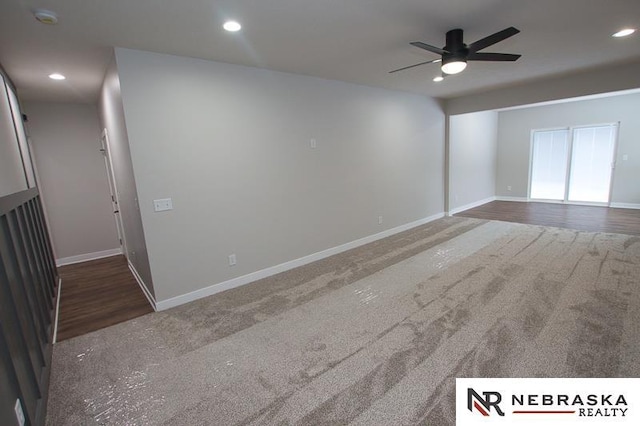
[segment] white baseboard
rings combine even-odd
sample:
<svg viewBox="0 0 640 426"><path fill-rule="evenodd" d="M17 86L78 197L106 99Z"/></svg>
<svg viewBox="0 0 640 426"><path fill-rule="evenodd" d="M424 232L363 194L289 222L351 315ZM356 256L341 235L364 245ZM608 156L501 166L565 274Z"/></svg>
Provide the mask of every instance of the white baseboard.
<svg viewBox="0 0 640 426"><path fill-rule="evenodd" d="M116 248L118 249L113 249L90 253L83 254L79 255L56 259L56 266L62 266L72 264L109 257L122 254L122 248Z"/></svg>
<svg viewBox="0 0 640 426"><path fill-rule="evenodd" d="M504 201L523 202L529 202L530 200L525 197L521 197L503 196L496 196L495 199L497 201Z"/></svg>
<svg viewBox="0 0 640 426"><path fill-rule="evenodd" d="M157 304L153 295L149 291L146 285L137 271L133 264L128 260L128 266L138 284L154 310L154 311L158 311Z"/></svg>
<svg viewBox="0 0 640 426"><path fill-rule="evenodd" d="M221 292L227 290L231 289L298 267L308 264L381 239L444 217L444 213L437 214L369 236L347 243L315 253L290 261L216 284L188 293L168 299L155 302L155 310L161 311Z"/></svg>
<svg viewBox="0 0 640 426"><path fill-rule="evenodd" d="M477 207L496 200L496 196L492 196L481 200L458 207L451 209L448 213L449 216Z"/></svg>
<svg viewBox="0 0 640 426"><path fill-rule="evenodd" d="M552 204L575 205L584 206L607 207L606 203L590 202L568 202L561 200L548 200L528 199L524 197L516 197L498 196L494 198L498 201L530 202L545 203ZM625 203L611 202L608 207L614 208L635 209L640 209L640 204L632 203Z"/></svg>
<svg viewBox="0 0 640 426"><path fill-rule="evenodd" d="M610 202L610 207L614 208L633 209L640 209L640 204L632 203L624 203L612 202L611 204Z"/></svg>
<svg viewBox="0 0 640 426"><path fill-rule="evenodd" d="M57 341L57 334L59 317L60 303L62 287L62 279L58 277L58 288L56 300L56 306L54 324L54 328L52 340L52 344L55 344Z"/></svg>

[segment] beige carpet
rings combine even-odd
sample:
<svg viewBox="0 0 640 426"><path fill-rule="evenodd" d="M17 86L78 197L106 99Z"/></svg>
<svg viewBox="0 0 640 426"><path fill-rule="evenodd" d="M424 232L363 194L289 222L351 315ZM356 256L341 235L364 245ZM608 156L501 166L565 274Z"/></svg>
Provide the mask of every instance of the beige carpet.
<svg viewBox="0 0 640 426"><path fill-rule="evenodd" d="M454 425L455 421L454 396L455 377L640 377L640 237L579 231L458 218L445 218L375 243L255 283L164 312L152 314L55 345L47 425L134 424L201 425L264 424Z"/></svg>

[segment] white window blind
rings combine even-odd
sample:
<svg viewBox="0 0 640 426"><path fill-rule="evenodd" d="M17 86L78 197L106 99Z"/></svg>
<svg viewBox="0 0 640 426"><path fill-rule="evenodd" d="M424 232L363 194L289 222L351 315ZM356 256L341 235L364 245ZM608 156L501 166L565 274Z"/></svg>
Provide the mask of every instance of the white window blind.
<svg viewBox="0 0 640 426"><path fill-rule="evenodd" d="M564 200L565 196L565 191L568 148L568 129L560 129L562 130L538 131L534 132L533 137L531 178L531 185L530 198L535 199L558 200Z"/></svg>
<svg viewBox="0 0 640 426"><path fill-rule="evenodd" d="M577 128L573 131L572 154L570 172L568 201L599 202L608 202L611 182L612 168L615 146L615 125L610 125L584 128Z"/></svg>
<svg viewBox="0 0 640 426"><path fill-rule="evenodd" d="M611 179L615 150L615 144L617 128L617 124L550 130L534 131L532 145L530 199L598 203L608 203L610 196Z"/></svg>

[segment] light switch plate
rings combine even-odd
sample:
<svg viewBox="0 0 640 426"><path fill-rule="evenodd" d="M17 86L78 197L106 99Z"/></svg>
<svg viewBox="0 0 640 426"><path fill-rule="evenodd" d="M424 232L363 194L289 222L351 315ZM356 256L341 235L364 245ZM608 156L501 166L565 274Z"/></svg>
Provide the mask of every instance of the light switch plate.
<svg viewBox="0 0 640 426"><path fill-rule="evenodd" d="M153 201L154 205L154 211L157 212L172 210L173 206L172 205L172 199L170 198L166 198L164 199L157 199Z"/></svg>

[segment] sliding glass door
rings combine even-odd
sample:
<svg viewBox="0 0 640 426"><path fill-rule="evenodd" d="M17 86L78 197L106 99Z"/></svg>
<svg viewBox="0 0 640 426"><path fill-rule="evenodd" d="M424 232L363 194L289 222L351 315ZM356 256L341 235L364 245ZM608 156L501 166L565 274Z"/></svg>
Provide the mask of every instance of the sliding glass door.
<svg viewBox="0 0 640 426"><path fill-rule="evenodd" d="M563 130L539 131L534 132L533 139L530 197L534 199L559 200L564 200L566 191L568 147L568 130L564 129Z"/></svg>
<svg viewBox="0 0 640 426"><path fill-rule="evenodd" d="M539 131L533 131L532 146L530 192L530 199L596 203L608 203L610 196L611 178L614 161L617 124Z"/></svg>
<svg viewBox="0 0 640 426"><path fill-rule="evenodd" d="M568 201L574 201L608 203L615 149L615 126L609 125L605 126L578 128L573 130L572 156L570 170Z"/></svg>

